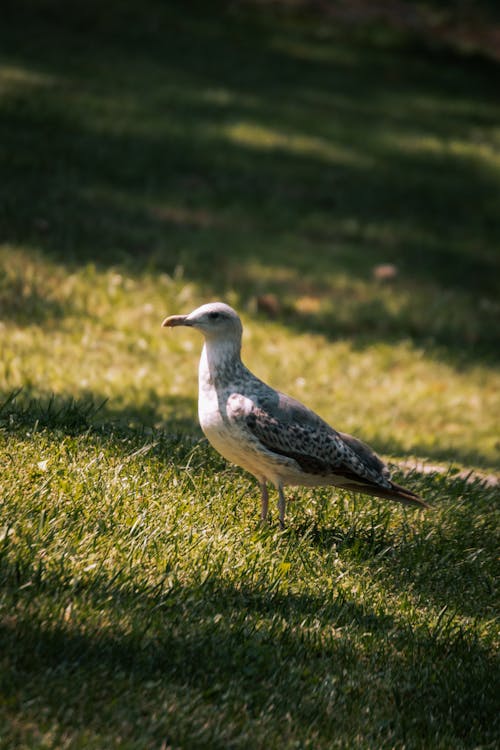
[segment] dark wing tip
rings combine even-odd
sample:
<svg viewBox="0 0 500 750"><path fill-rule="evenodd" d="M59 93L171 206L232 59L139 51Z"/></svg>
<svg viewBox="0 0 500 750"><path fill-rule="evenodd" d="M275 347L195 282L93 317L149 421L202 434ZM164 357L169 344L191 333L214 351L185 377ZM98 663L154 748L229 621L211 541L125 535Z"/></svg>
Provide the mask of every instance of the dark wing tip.
<svg viewBox="0 0 500 750"><path fill-rule="evenodd" d="M425 502L419 495L408 489L391 481L392 489L387 491L392 499L408 504L416 506L422 509L431 509L432 507Z"/></svg>

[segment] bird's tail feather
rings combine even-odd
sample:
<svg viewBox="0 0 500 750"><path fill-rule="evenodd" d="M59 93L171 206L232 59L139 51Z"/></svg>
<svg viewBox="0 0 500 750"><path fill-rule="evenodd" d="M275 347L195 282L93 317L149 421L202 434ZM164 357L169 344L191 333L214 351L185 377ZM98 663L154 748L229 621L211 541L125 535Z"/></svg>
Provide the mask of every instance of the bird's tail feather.
<svg viewBox="0 0 500 750"><path fill-rule="evenodd" d="M376 497L385 498L399 502L403 504L415 506L421 508L425 508L429 509L430 507L419 495L391 481L391 488L384 488L374 485L359 485L356 489L366 494L372 495Z"/></svg>

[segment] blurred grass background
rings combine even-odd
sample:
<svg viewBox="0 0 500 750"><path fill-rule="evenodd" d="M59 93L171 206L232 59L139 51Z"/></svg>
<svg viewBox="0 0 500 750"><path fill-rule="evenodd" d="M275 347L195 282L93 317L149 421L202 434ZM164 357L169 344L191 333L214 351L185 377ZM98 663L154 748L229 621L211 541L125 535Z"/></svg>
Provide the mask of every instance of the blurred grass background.
<svg viewBox="0 0 500 750"><path fill-rule="evenodd" d="M0 442L2 506L0 557L5 747L494 747L496 629L494 592L499 450L500 84L496 3L132 2L6 0L0 26ZM245 326L244 359L258 376L304 401L339 429L356 433L397 464L409 456L418 468L407 480L438 508L425 520L341 493L300 491L291 507L289 532L255 531L256 497L251 479L221 462L201 441L196 416L196 368L201 342L194 332L160 331L164 315L185 312L210 299L223 299L241 311ZM490 474L490 484L466 484L463 475L479 469ZM290 707L302 695L296 718Z"/></svg>

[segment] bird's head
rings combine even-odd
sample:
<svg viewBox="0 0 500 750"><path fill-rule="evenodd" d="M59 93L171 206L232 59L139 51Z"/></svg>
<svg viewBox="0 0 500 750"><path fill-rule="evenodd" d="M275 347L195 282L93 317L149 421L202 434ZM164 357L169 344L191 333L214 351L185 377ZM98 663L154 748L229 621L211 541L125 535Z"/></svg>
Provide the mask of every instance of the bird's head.
<svg viewBox="0 0 500 750"><path fill-rule="evenodd" d="M162 326L167 327L182 326L186 326L194 328L198 330L204 335L207 340L224 341L229 341L233 340L237 342L241 341L242 329L242 325L238 314L229 306L221 302L213 302L199 307L187 315L173 315L168 317L163 321Z"/></svg>

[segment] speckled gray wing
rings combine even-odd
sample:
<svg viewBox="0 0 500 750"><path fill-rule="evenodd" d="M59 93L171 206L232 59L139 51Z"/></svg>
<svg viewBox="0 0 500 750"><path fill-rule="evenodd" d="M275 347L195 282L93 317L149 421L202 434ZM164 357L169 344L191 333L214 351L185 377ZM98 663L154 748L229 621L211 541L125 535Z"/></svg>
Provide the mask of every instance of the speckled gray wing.
<svg viewBox="0 0 500 750"><path fill-rule="evenodd" d="M279 392L272 392L254 400L252 408L245 413L246 426L266 449L295 460L304 472L325 478L325 485L330 477L342 477L350 483L373 484L383 488L391 488L388 469L369 447L357 439L345 434L337 432L312 411L297 401Z"/></svg>
<svg viewBox="0 0 500 750"><path fill-rule="evenodd" d="M246 396L234 392L229 398L227 404L227 418L247 430L262 448L277 455L293 459L303 472L323 480L317 483L330 484L419 507L429 507L418 495L392 481L388 469L381 459L364 443L351 435L337 432L316 414L295 399L275 391L253 377L247 384Z"/></svg>
<svg viewBox="0 0 500 750"><path fill-rule="evenodd" d="M390 472L388 468L376 453L364 442L346 433L338 432L339 437L354 451L362 461L364 465L376 472L381 474L385 478L390 479Z"/></svg>

